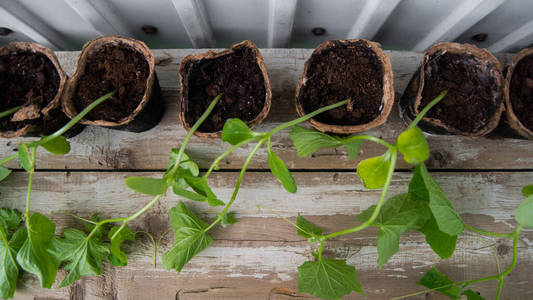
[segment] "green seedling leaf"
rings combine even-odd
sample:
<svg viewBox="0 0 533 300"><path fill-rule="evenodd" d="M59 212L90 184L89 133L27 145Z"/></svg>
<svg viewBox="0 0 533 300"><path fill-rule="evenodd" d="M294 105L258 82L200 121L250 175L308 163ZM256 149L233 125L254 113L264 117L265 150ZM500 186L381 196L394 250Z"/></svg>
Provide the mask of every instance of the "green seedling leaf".
<svg viewBox="0 0 533 300"><path fill-rule="evenodd" d="M83 276L93 276L102 274L101 266L103 262L109 255L109 250L100 240L95 237L89 237L83 232L77 229L70 228L65 231L63 239L54 238L52 244L50 252L56 260L67 263L63 268L69 272L59 286L60 288L70 285Z"/></svg>
<svg viewBox="0 0 533 300"><path fill-rule="evenodd" d="M297 233L298 235L308 239L312 242L316 241L317 237L321 236L323 232L323 229L304 218L298 213L296 224L298 228Z"/></svg>
<svg viewBox="0 0 533 300"><path fill-rule="evenodd" d="M197 164L192 160L190 158L186 153L183 153L180 164L180 168L184 170L188 170L192 176L198 176L199 174L199 168ZM172 149L170 153L170 155L168 165L168 169L170 169L174 167L177 162L177 159L179 151L178 149Z"/></svg>
<svg viewBox="0 0 533 300"><path fill-rule="evenodd" d="M207 201L210 206L223 206L225 203L217 198L217 197L213 192L209 186L207 182L206 178L203 177L185 176L184 179L189 186L198 194L204 197L204 200L197 200L190 198L189 199L197 201ZM180 196L186 197L184 193Z"/></svg>
<svg viewBox="0 0 533 300"><path fill-rule="evenodd" d="M19 272L19 266L16 260L17 253L27 237L25 228L21 228L13 234L10 233L19 226L22 219L16 210L0 209L0 274L4 274L0 278L0 298L5 299L12 298L15 292L17 280Z"/></svg>
<svg viewBox="0 0 533 300"><path fill-rule="evenodd" d="M437 255L438 255L443 259L450 258L453 254L455 250L456 246L457 236L451 236L445 233L440 230L436 221L433 216L420 230L425 236L426 241Z"/></svg>
<svg viewBox="0 0 533 300"><path fill-rule="evenodd" d="M230 143L231 145L235 145L248 139L252 138L257 135L257 134L252 131L244 122L237 118L233 118L227 120L224 125L222 132L221 139L226 142Z"/></svg>
<svg viewBox="0 0 533 300"><path fill-rule="evenodd" d="M17 254L16 260L22 268L27 272L36 275L40 280L42 288L51 288L57 274L58 264L53 258L48 251L51 242L55 232L55 224L50 220L44 216L38 213L34 213L31 217L26 225L27 227L27 237Z"/></svg>
<svg viewBox="0 0 533 300"><path fill-rule="evenodd" d="M175 183L172 187L173 192L177 195L185 198L191 200L196 201L203 202L207 201L207 197L203 195L184 189L183 188L178 185L180 184Z"/></svg>
<svg viewBox="0 0 533 300"><path fill-rule="evenodd" d="M365 295L358 276L355 267L346 264L346 260L338 260L323 258L318 261L308 261L298 267L298 291L308 293L318 298L331 299L338 299L354 291L359 293Z"/></svg>
<svg viewBox="0 0 533 300"><path fill-rule="evenodd" d="M319 150L323 148L335 148L342 145L342 143L340 139L334 136L327 135L327 134L310 129L298 126L293 126L290 132L290 136L297 150L299 156L306 157Z"/></svg>
<svg viewBox="0 0 533 300"><path fill-rule="evenodd" d="M344 145L347 151L349 159L351 160L355 160L357 157L359 153L363 143L363 140L350 140L352 141L345 142Z"/></svg>
<svg viewBox="0 0 533 300"><path fill-rule="evenodd" d="M205 229L207 228L207 224L201 220L181 201L178 205L170 209L169 214L175 238L174 244L170 250L164 253L162 257L163 267L168 270L170 269L174 269L179 273L187 262L191 260L194 256L209 246L213 242L212 238L205 233Z"/></svg>
<svg viewBox="0 0 533 300"><path fill-rule="evenodd" d="M110 224L103 224L95 231L94 236L98 238L99 239L107 232L108 232ZM84 228L86 233L90 233L95 227L96 225L92 223L90 223L83 221L82 224ZM102 220L101 219L98 213L94 213L90 218L89 220L94 221L92 222L97 223Z"/></svg>
<svg viewBox="0 0 533 300"><path fill-rule="evenodd" d="M270 169L272 173L282 184L286 190L291 193L296 193L297 187L295 181L292 175L282 160L272 151L270 147L268 147L268 162Z"/></svg>
<svg viewBox="0 0 533 300"><path fill-rule="evenodd" d="M419 284L424 286L430 289L434 289L439 292L453 299L460 299L461 289L460 287L453 285L449 285L455 283L448 276L442 273L433 267L434 268L430 269L418 283ZM442 286L443 288L438 288ZM444 287L443 286L448 286Z"/></svg>
<svg viewBox="0 0 533 300"><path fill-rule="evenodd" d="M4 228L4 230L8 233L18 228L22 220L21 214L16 210L14 209L1 208L0 211L0 226Z"/></svg>
<svg viewBox="0 0 533 300"><path fill-rule="evenodd" d="M515 218L518 223L525 227L532 228L533 228L533 196L530 196L524 200L517 208Z"/></svg>
<svg viewBox="0 0 533 300"><path fill-rule="evenodd" d="M367 159L363 160L358 164L357 169L357 174L361 179L365 187L369 189L378 189L382 188L385 184L389 168L391 163L390 159L391 159L390 153L388 150L386 153L380 156Z"/></svg>
<svg viewBox="0 0 533 300"><path fill-rule="evenodd" d="M32 172L32 165L29 150L26 144L20 142L18 150L18 154L21 166L28 172Z"/></svg>
<svg viewBox="0 0 533 300"><path fill-rule="evenodd" d="M533 195L533 185L528 185L524 187L523 186L522 193L524 197L528 197L532 195Z"/></svg>
<svg viewBox="0 0 533 300"><path fill-rule="evenodd" d="M476 292L471 289L469 289L465 291L464 294L467 298L467 300L486 300Z"/></svg>
<svg viewBox="0 0 533 300"><path fill-rule="evenodd" d="M11 170L6 168L2 166L0 166L0 181L3 181L6 177L10 175L12 171Z"/></svg>
<svg viewBox="0 0 533 300"><path fill-rule="evenodd" d="M398 149L403 155L405 161L411 164L418 164L424 162L429 156L430 152L429 147L423 133L421 129L417 127L414 127L403 132L399 135L397 141Z"/></svg>
<svg viewBox="0 0 533 300"><path fill-rule="evenodd" d="M153 195L161 195L165 193L168 187L166 180L162 179L151 178L138 176L133 176L126 178L125 182L126 186L135 191L142 194Z"/></svg>
<svg viewBox="0 0 533 300"><path fill-rule="evenodd" d="M224 228L232 224L234 224L238 222L238 221L235 216L235 213L232 211L223 215L222 219L221 220L221 224Z"/></svg>
<svg viewBox="0 0 533 300"><path fill-rule="evenodd" d="M121 248L122 243L126 241L135 241L135 235L130 228L125 227L113 238L111 237L116 233L120 226L115 226L109 231L108 236L111 242L110 246L110 250L111 254L109 255L109 259L113 265L118 266L127 266L127 256L125 252Z"/></svg>
<svg viewBox="0 0 533 300"><path fill-rule="evenodd" d="M63 136L59 136L45 143L41 144L42 147L49 152L55 155L64 155L70 152L70 143ZM42 137L41 140L42 140L46 137Z"/></svg>
<svg viewBox="0 0 533 300"><path fill-rule="evenodd" d="M409 187L409 191L418 197L420 197L422 201L428 201L432 213L437 223L440 230L450 236L455 236L461 233L465 227L459 215L440 187L430 174L424 164L421 164L415 167L413 178Z"/></svg>
<svg viewBox="0 0 533 300"><path fill-rule="evenodd" d="M378 264L381 268L399 249L400 235L409 230L418 229L420 225L427 221L431 214L427 206L413 199L410 194L406 193L391 198L386 201L376 218L370 225L377 226L381 229L378 233L377 245L378 253ZM375 210L375 204L355 218L360 222L367 222Z"/></svg>

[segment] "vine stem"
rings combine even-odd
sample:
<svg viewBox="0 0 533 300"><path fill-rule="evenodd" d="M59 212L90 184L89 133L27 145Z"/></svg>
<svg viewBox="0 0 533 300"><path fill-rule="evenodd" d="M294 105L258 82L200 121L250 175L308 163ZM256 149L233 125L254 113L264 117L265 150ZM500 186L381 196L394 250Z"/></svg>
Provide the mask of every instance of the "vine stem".
<svg viewBox="0 0 533 300"><path fill-rule="evenodd" d="M18 106L14 107L5 111L0 113L0 119L10 115L18 111L22 106Z"/></svg>
<svg viewBox="0 0 533 300"><path fill-rule="evenodd" d="M212 101L206 110L190 129L182 143L177 156L176 161L173 167L168 174L170 179L177 171L181 162L181 160L187 145L194 133L201 125L206 119L214 108L219 100L222 96L222 94L218 94ZM112 235L111 240L112 240L124 229L128 222L133 220L142 214L160 200L164 193L154 197L151 201L142 208L132 215L127 217L115 219L110 219L110 222L122 222L122 223L116 232ZM97 230L98 225L92 230L91 235ZM170 186L167 180L167 190ZM109 220L104 220L99 223L105 224L101 222L108 221Z"/></svg>
<svg viewBox="0 0 533 300"><path fill-rule="evenodd" d="M465 224L465 228L473 232L483 235L493 237L501 237L511 239L515 238L513 233L501 233L491 232L475 228Z"/></svg>
<svg viewBox="0 0 533 300"><path fill-rule="evenodd" d="M32 186L33 178L35 170L36 157L36 153L37 147L33 147L32 149L31 158L31 170L29 173L29 177L27 190L26 205L25 217L27 221L28 230L29 228L29 221L30 215L29 217L30 209L30 203Z"/></svg>
<svg viewBox="0 0 533 300"><path fill-rule="evenodd" d="M374 142L378 144L380 144L390 149L395 147L395 146L379 138L374 137L369 135L355 135L357 136L353 136L347 139L345 142L347 142L355 140L366 140Z"/></svg>
<svg viewBox="0 0 533 300"><path fill-rule="evenodd" d="M234 145L230 148L228 149L214 160L210 167L204 175L203 177L206 178L208 177L220 162L223 159L228 155L232 153L235 150L241 147L246 144L259 140L262 136L257 136L252 138L243 141Z"/></svg>
<svg viewBox="0 0 533 300"><path fill-rule="evenodd" d="M358 226L336 232L323 236L323 238L327 239L342 235L348 234L362 230L371 225L372 223L377 217L384 202L388 189L390 185L395 168L397 159L397 150L395 146L390 149L392 153L391 154L391 163L389 167L387 175L385 184L381 193L380 198L371 216L367 221L362 224Z"/></svg>
<svg viewBox="0 0 533 300"><path fill-rule="evenodd" d="M420 121L426 114L429 110L444 98L448 92L449 91L445 90L440 93L440 94L424 107L408 127L408 129L411 129L417 126L417 125Z"/></svg>
<svg viewBox="0 0 533 300"><path fill-rule="evenodd" d="M462 285L463 289L472 284L486 281L495 280L499 280L498 291L496 296L496 300L500 297L503 286L503 279L515 268L517 261L517 250L520 231L522 230L522 226L518 225L512 233L513 237L513 255L512 262L504 272L500 274L480 278L466 281L462 281L456 282L438 287L424 290L402 296L393 298L390 300L397 300L419 295L449 287Z"/></svg>
<svg viewBox="0 0 533 300"><path fill-rule="evenodd" d="M230 207L236 199L241 184L245 173L248 166L252 159L256 153L258 151L265 141L265 139L261 139L257 144L247 158L243 165L236 183L235 188L230 201L226 205L215 221L212 222L208 227L204 229L205 233L222 220L223 216L226 214Z"/></svg>
<svg viewBox="0 0 533 300"><path fill-rule="evenodd" d="M14 154L9 156L1 160L0 161L0 165L1 165L14 159L18 157L18 153L16 153Z"/></svg>
<svg viewBox="0 0 533 300"><path fill-rule="evenodd" d="M112 97L115 91L113 91L106 94L94 101L83 109L82 111L61 128L52 134L48 136L43 137L41 140L36 143L36 145L41 145L46 143L60 136L66 132L82 119L82 118L97 106L108 99Z"/></svg>

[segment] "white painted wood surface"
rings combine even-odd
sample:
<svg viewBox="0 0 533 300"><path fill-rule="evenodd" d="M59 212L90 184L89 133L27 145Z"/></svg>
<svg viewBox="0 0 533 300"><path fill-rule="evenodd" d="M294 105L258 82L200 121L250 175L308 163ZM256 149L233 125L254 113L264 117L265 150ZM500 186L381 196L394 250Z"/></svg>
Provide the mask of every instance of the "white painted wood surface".
<svg viewBox="0 0 533 300"><path fill-rule="evenodd" d="M311 296L297 293L297 267L310 257L314 246L295 234L295 229L264 207L259 213L256 206L261 205L275 209L280 215L293 219L301 213L330 232L355 225L354 215L364 210L377 201L380 191L365 190L353 170L357 163L348 160L343 150L324 150L309 158L298 158L288 136L285 131L273 140L274 149L292 170L298 185L298 192L294 195L286 193L267 169L266 152L261 150L253 161L233 208L240 222L225 229L216 227L211 233L216 242L188 265L179 277L175 272L162 270L158 256L158 268L152 268L152 248L148 238L139 234L140 241L129 245L130 260L128 267L116 268L106 265L105 275L83 279L70 288L46 290L40 289L35 278L24 276L16 299L251 299L280 299L307 298ZM204 50L155 50L158 74L167 108L163 121L152 130L139 134L89 127L72 140L72 152L66 156L50 156L40 150L32 195L32 210L53 216L59 225L58 234L68 225L80 224L64 212L69 211L86 217L97 211L104 217L126 216L142 207L151 197L133 193L124 186L123 179L131 175L161 176L171 148L178 147L185 134L177 119L178 84L177 65L185 55ZM434 175L467 224L488 230L509 232L514 224L513 215L522 198L520 188L533 182L533 142L493 137L470 140L448 136L428 136L432 156L428 164L438 171ZM422 234L411 233L402 238L399 253L381 269L377 269L376 230L371 230L344 236L327 243L325 256L344 257L357 268L369 299L386 299L420 290L416 283L430 267L436 265L456 280L471 279L496 273L495 259L487 245L494 245L501 265L509 264L511 256L509 242L502 240L484 240L470 234L461 237L455 255L449 260L441 261L425 243ZM268 49L262 50L273 89L273 106L269 118L256 130L265 131L294 117L294 88L311 50L295 49ZM503 299L525 299L533 297L531 287L533 275L533 232L528 231L521 236L519 247L519 264L506 282ZM240 167L250 147L246 147L224 160L221 166L226 171L214 173L209 181L218 197L228 202ZM183 199L169 194L145 214L131 224L137 230L146 230L158 237L169 228L167 210ZM421 53L389 51L395 75L395 88L398 98L421 59ZM0 203L4 206L23 209L27 175L19 170L0 184ZM228 146L219 141L193 138L187 152L205 167ZM396 109L385 125L368 133L392 141L405 126ZM403 171L394 175L390 195L405 192L410 175L405 164L400 164ZM77 56L76 52L59 52L58 56L67 73L72 73ZM8 156L22 139L0 141L0 152ZM489 300L496 292L496 283L490 282L476 286ZM369 143L364 145L362 157L378 155L383 149ZM161 251L168 249L172 240L170 234L162 240ZM198 212L207 208L202 204L187 202ZM512 55L498 55L504 65L510 61ZM345 299L362 299L357 294L351 294ZM432 296L413 299L441 299Z"/></svg>

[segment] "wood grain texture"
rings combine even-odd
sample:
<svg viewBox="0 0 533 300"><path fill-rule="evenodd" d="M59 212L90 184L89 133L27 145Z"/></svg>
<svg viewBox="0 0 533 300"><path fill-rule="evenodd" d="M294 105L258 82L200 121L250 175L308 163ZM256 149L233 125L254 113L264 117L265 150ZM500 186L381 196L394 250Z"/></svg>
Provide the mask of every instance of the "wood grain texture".
<svg viewBox="0 0 533 300"><path fill-rule="evenodd" d="M156 58L156 70L166 104L166 112L160 124L151 130L143 133L130 133L89 126L79 135L71 139L72 151L65 158L48 154L41 151L38 156L38 168L53 169L161 170L165 168L170 148L178 148L186 133L178 121L178 96L179 87L177 71L179 62L188 54L204 52L204 50L154 50ZM533 142L520 140L492 137L469 140L452 136L427 136L432 152L427 166L438 169L524 169L533 167ZM273 93L271 113L262 125L255 127L256 131L267 131L283 122L296 118L294 99L296 85L302 72L304 62L311 55L312 49L262 49L265 63L271 82ZM353 169L357 163L349 161L344 149L329 149L318 152L311 158L298 157L286 130L273 138L272 144L275 151L292 169ZM422 54L413 52L385 51L390 55L393 69L396 100L401 94L421 60ZM208 167L214 158L223 152L227 145L219 140L207 140L195 137L189 145L188 152L204 168ZM397 105L395 105L387 123L368 133L380 137L392 142L405 127L404 121L400 119ZM219 166L224 169L239 169L252 146L248 146L236 151ZM58 57L65 71L71 75L77 58L77 52L57 52ZM29 139L0 140L0 152L6 156L13 153L18 142ZM364 146L360 159L377 155L385 150L378 145L368 143ZM264 169L268 167L266 160L266 150L262 149L249 167L253 169ZM510 61L511 55L497 55L504 66ZM403 161L399 166L403 168L410 168ZM16 167L16 163L12 162L9 166Z"/></svg>
<svg viewBox="0 0 533 300"><path fill-rule="evenodd" d="M282 215L293 219L298 211L330 232L355 225L354 216L377 201L379 191L365 190L353 172L294 172L300 190L294 195L286 194L275 179L267 172L249 172L233 208L241 222L224 229L217 227L210 233L215 240L211 247L202 252L187 265L179 276L174 272L163 270L158 256L158 268L152 269L152 246L146 237L139 233L139 241L129 245L129 266L117 268L106 265L105 275L84 279L67 289L41 290L35 278L26 278L23 282L26 287L18 290L17 296L23 299L147 299L249 299L256 296L262 299L279 299L306 298L310 296L297 293L297 267L311 258L311 251L316 247L297 235L292 227L267 209L257 212L256 205L261 204L273 208ZM441 261L425 243L422 234L410 233L402 237L400 251L381 269L377 269L376 230L371 229L329 241L326 245L325 256L346 259L358 269L363 285L370 299L386 299L420 290L416 283L431 266L436 265L456 280L472 279L496 273L494 250L503 267L511 261L510 241L485 239L466 233L460 239L456 253L450 260ZM84 216L97 212L106 217L116 217L131 214L151 198L128 191L123 185L123 179L128 175L160 176L161 172L38 172L35 176L32 205L45 214L51 215L59 225L58 232L66 225L76 225L76 221L61 211L68 210ZM468 225L489 230L508 232L512 230L514 210L521 200L520 187L533 181L533 172L443 172L433 174ZM533 266L533 232L529 231L521 235L518 265L506 282L503 299L522 299L533 296L531 270ZM168 194L162 201L132 224L135 229L148 231L159 237L170 227L166 211L181 198ZM22 208L27 174L17 171L0 186L4 206ZM215 192L223 201L229 199L237 172L217 172L209 179ZM403 193L412 174L406 172L395 174L389 195ZM476 286L488 300L495 294L496 284L492 282ZM168 249L172 240L170 234L163 239L161 251ZM188 202L198 212L208 208L204 205ZM355 293L345 299L363 299Z"/></svg>

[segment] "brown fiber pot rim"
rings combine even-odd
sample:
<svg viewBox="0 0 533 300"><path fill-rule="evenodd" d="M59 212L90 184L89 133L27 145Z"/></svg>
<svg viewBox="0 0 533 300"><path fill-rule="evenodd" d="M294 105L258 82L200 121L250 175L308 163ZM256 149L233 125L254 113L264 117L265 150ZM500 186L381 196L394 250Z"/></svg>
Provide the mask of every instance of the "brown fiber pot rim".
<svg viewBox="0 0 533 300"><path fill-rule="evenodd" d="M61 98L64 91L67 80L67 74L63 71L57 58L53 51L48 48L36 43L22 42L11 42L11 43L1 48L0 49L0 55L5 55L6 53L14 50L42 54L50 60L58 73L60 81L56 95L45 107L41 109L41 113L45 116L49 116L50 111L57 108L60 108L61 104ZM37 126L32 124L28 124L23 127L13 132L0 132L0 136L4 138L10 138L19 137L40 130Z"/></svg>
<svg viewBox="0 0 533 300"><path fill-rule="evenodd" d="M78 56L78 60L73 75L69 78L62 101L65 114L72 119L79 113L74 105L73 96L76 91L78 83L81 77L85 72L87 57L95 50L107 44L111 44L123 47L128 47L142 54L146 60L149 67L148 71L149 73L145 87L145 92L139 104L134 111L122 119L116 122L104 120L92 120L82 119L79 123L90 125L113 127L125 125L131 122L142 111L149 101L155 77L155 61L154 56L147 45L141 41L116 35L112 35L94 39L86 43Z"/></svg>
<svg viewBox="0 0 533 300"><path fill-rule="evenodd" d="M256 56L256 61L263 76L266 92L264 104L263 108L259 114L253 119L245 123L250 127L261 123L266 118L270 111L272 94L269 78L264 64L264 60L261 53L254 43L249 40L245 40L237 44L232 45L229 49L219 52L211 50L200 54L192 54L187 56L181 61L179 69L180 85L180 102L179 106L180 110L179 114L179 118L186 131L190 130L193 124L187 124L186 117L187 105L189 100L185 98L186 91L185 82L187 74L187 68L190 64L194 64L204 60L212 60L227 55L232 54L237 48L246 47L252 50ZM199 137L208 138L217 138L221 136L221 131L213 132L205 132L197 131L193 133Z"/></svg>
<svg viewBox="0 0 533 300"><path fill-rule="evenodd" d="M511 64L509 65L504 83L504 93L505 111L508 122L510 127L516 131L522 136L529 139L533 139L533 131L528 128L522 124L515 114L513 110L511 101L510 96L510 86L513 73L516 66L520 61L520 60L529 55L533 55L533 48L527 48L520 51L514 58Z"/></svg>
<svg viewBox="0 0 533 300"><path fill-rule="evenodd" d="M432 46L425 52L419 71L419 87L414 104L414 111L416 115L420 112L419 109L422 99L422 93L424 86L424 70L430 56L438 52L446 53L448 52L463 55L473 55L479 62L485 66L490 62L494 67L490 68L490 76L496 80L497 86L502 87L503 83L502 67L498 59L491 54L488 50L480 48L470 44L465 44L446 42L442 42ZM422 120L442 128L448 132L454 133L469 138L479 137L488 134L498 126L504 107L503 101L500 101L496 110L489 120L486 125L476 132L464 132L454 127L448 125L437 119L423 116ZM502 98L502 88L497 91L493 91L493 98Z"/></svg>
<svg viewBox="0 0 533 300"><path fill-rule="evenodd" d="M392 67L390 61L390 57L383 52L379 43L370 41L365 39L352 39L350 40L329 40L319 45L313 52L310 58L306 61L302 75L296 90L296 110L299 116L303 118L306 114L300 101L300 91L307 81L307 73L313 56L318 54L330 48L334 48L339 44L349 45L359 42L363 42L376 54L383 69L383 96L381 100L383 104L383 109L377 118L368 123L356 125L333 125L320 122L312 118L307 121L316 129L322 132L329 132L337 134L351 134L365 131L381 125L385 123L392 109L394 101L394 92Z"/></svg>

